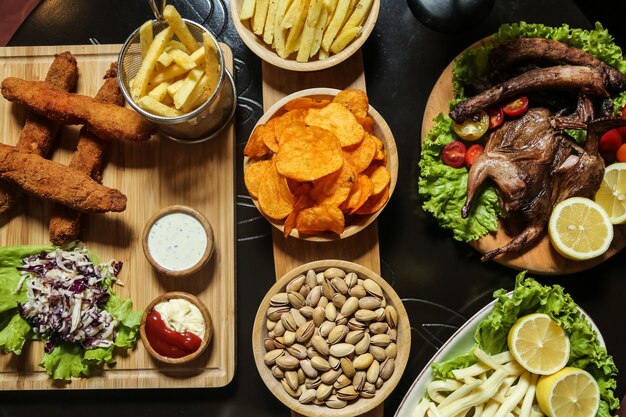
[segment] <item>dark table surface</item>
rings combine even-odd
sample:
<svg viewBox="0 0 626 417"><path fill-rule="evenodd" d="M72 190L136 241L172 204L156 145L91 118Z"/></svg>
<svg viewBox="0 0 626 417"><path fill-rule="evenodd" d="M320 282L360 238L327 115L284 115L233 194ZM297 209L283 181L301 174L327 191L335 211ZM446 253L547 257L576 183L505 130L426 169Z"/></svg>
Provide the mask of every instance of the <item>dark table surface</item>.
<svg viewBox="0 0 626 417"><path fill-rule="evenodd" d="M401 382L386 402L385 415L392 415L414 379L437 349L455 329L491 300L491 293L498 288L512 289L516 272L494 263L480 263L479 254L468 245L456 242L420 209L416 196L416 184L422 114L432 86L445 66L462 50L477 40L496 31L500 24L522 20L551 25L566 23L573 27L591 28L596 20L602 21L620 44L626 47L626 29L610 2L574 2L562 0L498 0L488 17L467 30L453 34L438 33L419 23L410 12L404 0L382 0L380 15L376 28L363 49L368 91L372 105L385 117L394 133L400 157L398 185L390 203L379 218L382 273L405 301L413 329L412 354ZM123 415L180 416L286 416L290 413L265 387L255 368L250 341L253 320L258 304L274 280L270 226L266 221L251 221L257 214L256 210L244 204L246 193L242 176L237 176L237 366L235 378L228 386L219 389L31 392L0 392L0 415L5 416L119 416ZM8 46L103 43L122 43L130 32L151 16L147 1L103 0L44 0L15 34ZM626 391L626 338L624 330L624 302L626 287L624 253L589 271L568 276L539 277L542 283L560 283L592 317L601 331L618 367L624 371L619 375L617 393L621 399ZM203 22L233 49L236 62L236 83L240 95L236 118L237 160L241 162L243 148L253 126L262 113L261 61L244 46L234 29L225 0L173 1L184 17Z"/></svg>

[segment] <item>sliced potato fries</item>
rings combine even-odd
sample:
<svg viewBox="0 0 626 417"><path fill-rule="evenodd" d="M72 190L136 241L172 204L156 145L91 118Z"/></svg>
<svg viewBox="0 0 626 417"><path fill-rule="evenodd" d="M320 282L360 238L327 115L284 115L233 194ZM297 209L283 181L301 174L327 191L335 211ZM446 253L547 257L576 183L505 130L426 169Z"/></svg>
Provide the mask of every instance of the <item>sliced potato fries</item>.
<svg viewBox="0 0 626 417"><path fill-rule="evenodd" d="M169 5L164 9L163 15L169 26L153 37L153 29L151 20L140 27L140 43L142 58L141 66L135 78L129 81L132 99L144 110L156 115L166 117L177 117L194 110L210 98L219 84L221 73L221 64L215 43L209 34L203 33L203 47L196 41L178 12L173 6ZM252 6L254 11L254 0Z"/></svg>
<svg viewBox="0 0 626 417"><path fill-rule="evenodd" d="M339 53L361 33L362 26L372 7L374 0L244 0L240 12L240 20L246 21L254 33L261 37L266 44L271 46L281 58L287 58L292 54L297 52L296 58L297 62L307 62L317 56L318 60L327 59L330 55Z"/></svg>

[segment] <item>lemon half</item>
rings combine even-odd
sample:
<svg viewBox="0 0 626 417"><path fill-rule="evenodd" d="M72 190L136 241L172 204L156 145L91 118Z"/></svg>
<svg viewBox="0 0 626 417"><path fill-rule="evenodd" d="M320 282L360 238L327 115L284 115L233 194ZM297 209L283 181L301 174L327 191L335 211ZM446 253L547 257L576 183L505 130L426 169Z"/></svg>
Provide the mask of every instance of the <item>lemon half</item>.
<svg viewBox="0 0 626 417"><path fill-rule="evenodd" d="M607 213L612 224L621 224L626 222L626 163L616 163L608 166L605 170L603 180L595 197L595 201L604 208Z"/></svg>
<svg viewBox="0 0 626 417"><path fill-rule="evenodd" d="M522 317L514 324L509 332L507 341L509 349L515 360L524 368L530 372L541 375L547 375L555 373L565 367L569 359L570 345L569 338L564 329L555 322L548 314L536 313Z"/></svg>
<svg viewBox="0 0 626 417"><path fill-rule="evenodd" d="M550 239L555 249L564 257L576 260L584 260L594 258L603 254L607 251L613 238L613 227L606 211L597 203L589 199L580 197L572 197L561 202L555 206L550 218L548 228Z"/></svg>
<svg viewBox="0 0 626 417"><path fill-rule="evenodd" d="M537 401L542 411L549 417L594 417L599 409L600 397L600 392L599 387L595 379L587 372L581 369L571 367L567 367L552 375L541 377L537 383L536 392Z"/></svg>

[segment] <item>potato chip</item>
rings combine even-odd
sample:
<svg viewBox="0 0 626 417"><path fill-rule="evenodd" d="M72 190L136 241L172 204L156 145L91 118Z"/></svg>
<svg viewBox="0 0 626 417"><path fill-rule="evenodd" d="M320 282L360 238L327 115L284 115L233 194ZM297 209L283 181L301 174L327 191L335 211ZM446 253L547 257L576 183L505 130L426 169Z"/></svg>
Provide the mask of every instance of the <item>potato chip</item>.
<svg viewBox="0 0 626 417"><path fill-rule="evenodd" d="M340 235L345 230L345 219L341 210L337 207L326 205L321 206L316 206L302 210L297 219L297 228L300 234L314 234L318 232L330 231Z"/></svg>
<svg viewBox="0 0 626 417"><path fill-rule="evenodd" d="M363 128L357 121L354 115L344 106L338 103L329 103L326 107L319 109L308 109L307 114L304 121L307 125L314 126L328 130L335 134L343 147L351 146L360 143L363 139L365 132Z"/></svg>
<svg viewBox="0 0 626 417"><path fill-rule="evenodd" d="M264 125L259 126L259 127L263 126L263 129L259 129L258 135L259 134L263 142L272 152L276 153L278 150L278 143L276 131L276 118L270 120Z"/></svg>
<svg viewBox="0 0 626 417"><path fill-rule="evenodd" d="M275 162L272 160L263 177L258 192L258 201L261 211L267 216L276 220L281 220L287 217L294 207L294 199L288 187L286 178L277 171Z"/></svg>
<svg viewBox="0 0 626 417"><path fill-rule="evenodd" d="M369 215L374 213L383 208L389 198L389 187L388 185L381 193L370 196L366 202L359 209L355 211L356 214L365 215Z"/></svg>
<svg viewBox="0 0 626 417"><path fill-rule="evenodd" d="M313 186L311 190L311 195L318 205L330 205L338 207L347 199L357 179L354 169L348 164L344 163L341 169L336 172L323 177L313 182Z"/></svg>
<svg viewBox="0 0 626 417"><path fill-rule="evenodd" d="M369 116L363 117L355 116L358 122L364 129L367 133L373 133L374 129L374 120Z"/></svg>
<svg viewBox="0 0 626 417"><path fill-rule="evenodd" d="M377 137L373 135L370 135L372 139L376 142L377 148L375 156L374 155L374 160L379 161L384 161L386 156L383 142Z"/></svg>
<svg viewBox="0 0 626 417"><path fill-rule="evenodd" d="M340 92L333 98L333 103L338 103L344 105L351 113L359 118L366 118L369 110L369 104L367 95L364 91L355 89L348 89Z"/></svg>
<svg viewBox="0 0 626 417"><path fill-rule="evenodd" d="M338 170L343 166L343 160L340 143L335 135L328 131L314 126L308 126L301 122L295 122L290 125L279 134L280 151L275 155L277 171L286 177L300 181L311 181L322 177Z"/></svg>
<svg viewBox="0 0 626 417"><path fill-rule="evenodd" d="M279 117L272 119L274 122L274 128L277 133L276 137L277 143L281 132L286 128L295 122L299 121L303 123L307 112L305 109L297 109L288 112Z"/></svg>
<svg viewBox="0 0 626 417"><path fill-rule="evenodd" d="M367 200L372 193L373 185L371 181L367 175L363 174L359 174L357 181L350 194L346 200L341 207L342 211L347 213L352 214L362 206Z"/></svg>
<svg viewBox="0 0 626 417"><path fill-rule="evenodd" d="M390 174L384 166L371 166L364 172L371 180L374 185L374 189L372 194L378 194L383 191L384 188L389 185L391 177Z"/></svg>
<svg viewBox="0 0 626 417"><path fill-rule="evenodd" d="M311 197L306 193L302 193L297 199L293 209L290 213L285 220L284 225L284 236L287 237L296 226L298 217L302 210L312 207L316 204Z"/></svg>
<svg viewBox="0 0 626 417"><path fill-rule="evenodd" d="M264 179L266 171L271 164L271 160L263 160L254 163L248 166L245 170L244 175L244 179L245 185L251 197L257 198L260 185Z"/></svg>
<svg viewBox="0 0 626 417"><path fill-rule="evenodd" d="M255 128L250 137L244 149L244 155L250 158L257 159L263 158L269 154L270 149L265 143L263 139L263 134L265 133L266 129L264 125L260 125Z"/></svg>
<svg viewBox="0 0 626 417"><path fill-rule="evenodd" d="M358 173L363 171L371 164L376 152L376 143L372 138L370 134L365 134L364 138L359 144L349 147L343 148L343 157L354 169Z"/></svg>
<svg viewBox="0 0 626 417"><path fill-rule="evenodd" d="M287 103L283 108L288 111L297 109L322 108L329 104L332 101L325 99L315 99L307 97L300 97L292 100Z"/></svg>

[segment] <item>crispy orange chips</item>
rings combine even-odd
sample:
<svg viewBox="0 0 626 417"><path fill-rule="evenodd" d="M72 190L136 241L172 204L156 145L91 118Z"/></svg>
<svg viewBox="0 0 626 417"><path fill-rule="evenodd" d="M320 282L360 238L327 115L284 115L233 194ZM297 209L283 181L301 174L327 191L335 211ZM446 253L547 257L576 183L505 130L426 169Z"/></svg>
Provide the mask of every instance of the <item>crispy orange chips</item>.
<svg viewBox="0 0 626 417"><path fill-rule="evenodd" d="M386 158L385 148L382 141L373 135L374 127L373 119L368 114L369 105L367 95L360 90L344 90L331 100L318 97L300 97L289 102L268 122L255 128L244 150L244 154L249 158L244 175L244 180L251 197L258 200L258 206L265 216L276 222L282 222L286 237L296 228L300 235L316 235L330 232L340 236L347 226L359 216L368 216L380 210L389 198L390 173L385 166Z"/></svg>

